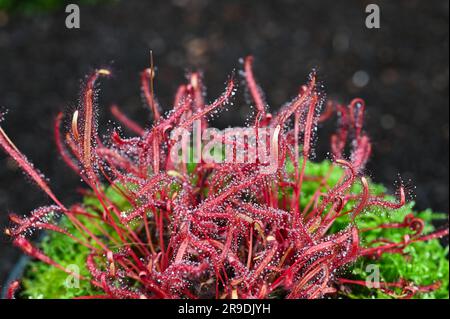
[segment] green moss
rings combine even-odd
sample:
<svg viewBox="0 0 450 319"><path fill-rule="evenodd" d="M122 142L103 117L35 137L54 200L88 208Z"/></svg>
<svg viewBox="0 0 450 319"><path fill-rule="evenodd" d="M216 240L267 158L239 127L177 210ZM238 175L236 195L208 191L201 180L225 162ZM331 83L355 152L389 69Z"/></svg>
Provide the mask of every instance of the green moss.
<svg viewBox="0 0 450 319"><path fill-rule="evenodd" d="M65 272L40 261L31 261L26 268L23 283L22 297L29 298L62 299L67 299L79 296L101 294L98 289L85 280L79 280L79 287L71 288L73 283ZM89 253L89 249L64 235L59 233L51 232L45 236L40 244L40 248L45 254L64 267L77 267L79 271L80 275L89 277L89 272L85 265L86 259ZM125 210L132 208L127 200L117 191L111 187L105 190L106 196L119 207ZM61 227L78 238L82 238L80 233L66 217L62 217L59 223ZM88 210L92 212L93 209L101 209L101 205L97 199L93 197L86 196L83 201ZM84 218L80 216L79 220L91 231L98 236L102 234ZM104 225L105 230L113 236L117 236L111 227ZM91 240L90 245L97 246L95 242Z"/></svg>
<svg viewBox="0 0 450 319"><path fill-rule="evenodd" d="M379 268L381 281L386 282L394 282L402 278L417 285L429 285L437 282L441 282L441 287L433 292L417 294L416 298L449 298L449 272L448 247L443 247L437 238L426 242L416 242L409 245L405 250L405 254L385 254L378 260L370 260L366 258L360 258L352 268L352 274L355 279L365 280L370 273L366 271L369 264L376 264ZM357 221L359 227L364 228L368 228L388 222L402 222L404 217L412 211L406 208L401 209L390 215L386 212L374 214L366 214ZM408 231L396 229L385 229L383 230L370 231L362 235L363 242L369 242L376 238L382 237L399 243ZM423 232L428 233L434 230L432 222L446 217L446 214L433 213L430 209L414 214L425 221L426 226ZM389 296L378 290L369 290L365 288L356 288L349 296L353 298L388 298Z"/></svg>
<svg viewBox="0 0 450 319"><path fill-rule="evenodd" d="M448 247L443 247L438 240L414 243L407 247L405 255L397 254L385 254L378 260L370 260L362 257L353 265L349 267L345 276L364 281L370 273L365 270L369 264L378 264L380 271L380 280L388 282L393 282L401 278L419 285L427 285L438 281L443 284L438 290L428 293L417 294L416 298L448 298L449 274ZM62 271L38 261L31 261L28 266L25 275L23 296L29 298L70 298L83 295L91 295L99 293L96 288L81 280L79 289L67 288L64 284L68 276ZM72 241L64 235L52 233L45 237L41 244L41 249L49 256L64 266L77 265L82 275L88 275L85 263L88 252L86 248ZM402 222L405 216L413 211L414 203L410 203L404 207L395 211L383 209L377 209L366 211L357 218L356 223L361 228L369 228L389 222ZM342 169L334 167L330 174L331 163L327 160L320 163L307 162L306 175L319 177L328 174L328 186L333 186L339 181L343 173ZM364 244L376 238L382 237L394 241L401 241L408 230L398 229L383 229L370 231L363 233L361 239ZM351 291L345 295L351 298L389 298L389 296L377 290L372 290L362 287L352 287ZM423 232L427 233L434 230L433 221L446 218L446 214L433 213L430 209L414 214L425 221L426 226ZM301 198L302 206L306 205L320 185L318 181L307 180L303 185ZM109 187L105 194L122 210L128 210L130 206L120 193ZM348 217L341 217L329 232L334 233L346 227L349 222ZM95 197L85 197L84 204L89 207L101 209L101 205ZM386 187L370 182L371 193L381 194L386 192ZM61 222L72 234L79 235L78 231L63 218ZM355 184L352 191L356 193L361 192L361 185ZM294 172L293 164L287 163L286 172ZM354 203L348 203L347 210ZM393 197L386 198L395 201Z"/></svg>
<svg viewBox="0 0 450 319"><path fill-rule="evenodd" d="M85 295L89 295L98 294L97 289L88 282L83 280L79 282L79 288L71 288L70 280L65 272L40 261L33 261L28 264L23 281L23 289L22 296L26 298L65 299ZM85 265L86 258L89 252L87 248L79 244L75 243L66 236L58 233L51 233L46 236L40 244L43 252L52 258L52 259L65 267L73 267L74 264L78 268L81 275L88 276L89 273ZM64 217L60 222L71 232L77 232L72 225Z"/></svg>

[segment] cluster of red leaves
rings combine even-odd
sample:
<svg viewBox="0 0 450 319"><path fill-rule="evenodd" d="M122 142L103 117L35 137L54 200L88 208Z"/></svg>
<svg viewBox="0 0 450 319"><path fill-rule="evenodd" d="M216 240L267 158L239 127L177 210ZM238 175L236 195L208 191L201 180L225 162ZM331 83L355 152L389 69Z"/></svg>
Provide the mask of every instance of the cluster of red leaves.
<svg viewBox="0 0 450 319"><path fill-rule="evenodd" d="M143 128L128 118L114 105L111 110L118 120L138 136L124 139L115 130L107 142L98 138L95 116L95 83L100 76L109 76L109 70L98 70L88 78L80 108L74 112L68 131L62 134L62 113L57 117L55 127L57 146L62 157L90 188L89 194L97 198L102 208L93 212L80 204L67 208L56 197L45 180L0 128L0 145L56 204L34 210L29 217L10 216L15 226L7 230L16 245L29 255L91 283L105 293L91 298L318 298L335 293L340 285L365 283L339 278L339 270L362 256L377 257L385 253L400 252L411 242L431 239L446 235L449 229L426 235L421 234L424 225L421 220L411 217L403 223L379 226L383 228L410 228L415 232L400 242L388 242L382 239L363 248L359 239L360 231L353 221L358 215L374 206L395 209L405 205L405 190L400 186L398 202L391 202L371 193L363 171L371 152L370 140L363 130L364 102L357 98L348 105L329 103L321 114L323 99L317 88L314 73L294 99L273 116L269 112L252 72L252 57L246 57L243 74L257 112L252 126L256 132L265 127L274 128L273 142L276 146L278 170L263 174L262 163L199 163L191 173L184 163L174 163L168 155L173 144L169 137L170 132L178 128L190 128L196 119L202 121L201 130L206 129L208 116L228 103L235 91L235 79L230 79L222 96L210 104L205 103L201 78L198 73L192 73L187 84L181 85L177 91L172 111L163 117L153 91L153 67L142 72L143 94L155 120L152 127ZM302 186L311 177L305 174L306 164L310 157L318 123L327 119L333 112L339 115L338 131L331 138L333 167L342 167L346 173L336 185L328 187L327 176L319 178L320 185L307 205L301 206ZM28 230L34 228L62 233L92 251L85 263L91 274L87 277L73 273L44 254L26 238ZM128 201L133 209L123 212L105 193L104 184L109 184ZM56 212L65 215L83 236L74 236L48 216ZM409 283L383 283L385 291L390 287L404 288L405 296L436 287L412 287ZM339 233L330 234L329 229L337 218L346 215L351 216L349 226ZM361 183L363 191L354 195L349 191L355 183ZM15 281L10 288L10 297L20 285ZM294 172L286 172L287 161L294 165ZM349 211L344 209L349 201L356 202ZM345 155L347 146L352 154L346 159ZM90 228L81 220L89 220Z"/></svg>

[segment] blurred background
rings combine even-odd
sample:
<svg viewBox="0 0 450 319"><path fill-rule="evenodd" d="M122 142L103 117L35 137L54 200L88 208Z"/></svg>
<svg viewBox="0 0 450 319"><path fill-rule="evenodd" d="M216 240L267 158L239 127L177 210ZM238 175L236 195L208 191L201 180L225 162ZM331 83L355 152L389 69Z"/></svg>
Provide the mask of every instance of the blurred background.
<svg viewBox="0 0 450 319"><path fill-rule="evenodd" d="M265 1L167 0L163 1L111 0L69 1L81 5L81 29L66 29L65 0L0 0L0 111L8 111L2 126L20 150L50 179L52 188L63 201L70 204L79 199L74 189L81 184L78 178L68 170L57 155L52 134L53 120L58 111L72 111L78 104L80 87L87 73L98 67L109 67L115 76L102 82L99 101L101 127L112 127L109 106L115 102L136 121L151 124L151 119L145 109L140 93L139 72L149 66L149 51L153 50L157 71L155 86L157 96L165 110L170 108L176 87L183 81L188 70L203 70L209 100L221 94L228 75L242 68L239 59L249 54L255 55L255 74L265 93L269 104L274 111L293 97L315 67L328 97L345 103L358 96L365 99L367 104L366 128L373 140L374 154L368 166L368 175L392 188L400 176L414 193L418 208L448 212L449 158L449 0L361 1L289 0ZM1 151L0 156L0 229L7 227L7 213L25 214L36 207L50 202ZM244 95L240 93L234 106L212 124L220 128L232 125L243 125L249 111ZM19 254L2 233L0 237L0 286L16 262ZM365 28L365 8L370 3L378 4L381 10L381 29ZM329 147L329 134L335 126L333 121L320 129L317 160L323 159Z"/></svg>

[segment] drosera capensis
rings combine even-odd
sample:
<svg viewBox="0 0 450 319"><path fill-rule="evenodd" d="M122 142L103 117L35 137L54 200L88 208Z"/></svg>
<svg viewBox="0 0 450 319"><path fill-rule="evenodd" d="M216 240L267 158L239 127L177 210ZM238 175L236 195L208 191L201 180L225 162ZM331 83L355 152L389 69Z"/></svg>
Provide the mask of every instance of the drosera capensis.
<svg viewBox="0 0 450 319"><path fill-rule="evenodd" d="M409 213L402 222L394 221L365 228L358 226L358 220L375 211L395 212L408 205L404 187L400 184L396 197L371 190L370 180L365 174L365 166L371 155L371 142L363 127L365 104L362 99L354 99L348 105L327 101L318 87L315 73L311 74L306 84L301 86L296 97L274 114L270 113L252 70L252 56L244 60L243 76L257 112L248 126L255 134L256 140L220 140L234 149L242 147L256 155L254 162L239 162L235 150L230 160L211 162L202 160L192 163L173 158L171 150L178 141L171 139L171 132L190 128L198 122L200 133L208 129L208 117L230 103L236 91L235 76L229 77L223 94L210 104L205 101L200 73L191 73L187 83L179 86L171 112L162 115L152 86L155 75L153 64L141 74L143 95L155 121L142 126L128 118L116 105L110 109L118 120L136 136L127 138L114 129L108 139L102 140L97 133L96 88L99 78L109 76L111 72L105 69L96 70L87 80L79 108L68 116L70 124L63 130L63 113L57 116L54 127L58 150L63 160L86 183L85 198L95 198L96 205L77 204L67 207L59 201L46 180L33 166L0 128L0 145L50 198L54 204L36 209L29 216L21 217L11 213L12 226L6 230L15 245L32 257L95 287L95 294L79 295L75 298L317 298L336 296L346 286L366 286L365 280L345 277L346 269L362 258L377 260L389 254L404 254L412 244L448 236L448 228L425 233L424 220ZM85 261L86 273L80 274L54 260L28 239L29 232L36 229L57 233L87 250ZM338 115L338 128L331 138L331 159L325 173L311 176L311 160L318 124L331 118L334 113ZM375 288L392 297L407 298L439 288L440 282L423 285L401 279L394 282L377 282ZM268 162L260 160L262 151L271 153L276 169L267 169ZM395 241L383 237L383 230L399 231L403 235ZM107 195L113 189L126 203L126 208ZM378 228L380 236L368 242L361 240L366 232L377 233ZM8 293L11 299L20 287L20 281L13 281ZM261 151L262 135L272 146ZM270 128L270 137L261 133Z"/></svg>

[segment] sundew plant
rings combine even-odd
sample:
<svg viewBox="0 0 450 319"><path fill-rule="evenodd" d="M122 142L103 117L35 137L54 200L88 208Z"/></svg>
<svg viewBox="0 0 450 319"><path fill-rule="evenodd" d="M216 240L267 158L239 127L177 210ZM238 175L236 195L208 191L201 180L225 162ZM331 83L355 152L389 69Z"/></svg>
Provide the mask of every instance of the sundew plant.
<svg viewBox="0 0 450 319"><path fill-rule="evenodd" d="M83 201L68 207L58 199L46 179L27 159L0 127L0 145L47 195L53 203L36 209L26 216L11 215L12 226L6 230L15 245L33 258L23 278L11 283L7 297L58 298L309 298L339 297L360 298L410 298L415 297L448 298L448 252L437 239L448 235L448 228L435 230L430 221L443 216L428 211L415 213L401 182L395 195L388 195L384 187L373 183L366 175L365 166L371 155L371 141L363 127L365 101L355 98L348 105L327 101L313 72L294 98L274 114L270 112L252 71L252 56L244 60L242 75L253 106L247 127L240 129L248 137L233 138L209 128L209 119L223 109L231 106L236 90L236 79L232 75L228 80L223 94L212 102L206 101L200 73L190 73L187 83L179 86L170 112L163 114L153 89L154 67L144 70L141 75L143 95L154 121L141 125L128 118L114 105L110 111L134 136L126 137L116 128L105 139L98 135L96 98L98 78L110 76L110 70L98 69L87 79L78 109L72 114L58 114L54 126L56 145L63 160L84 182ZM330 158L322 163L312 162L319 124L335 116L339 119L336 132L331 135ZM45 231L45 238L36 244L28 238L36 229ZM63 288L68 277L80 284L75 289ZM206 144L198 136L210 138Z"/></svg>

